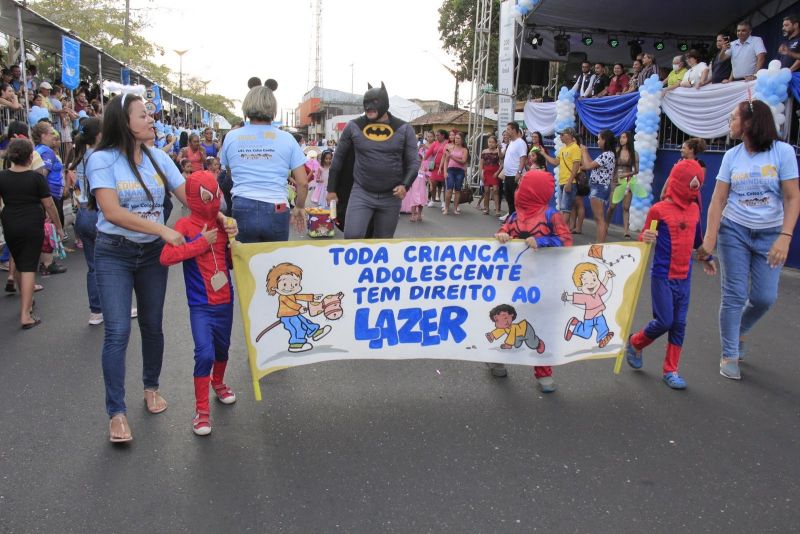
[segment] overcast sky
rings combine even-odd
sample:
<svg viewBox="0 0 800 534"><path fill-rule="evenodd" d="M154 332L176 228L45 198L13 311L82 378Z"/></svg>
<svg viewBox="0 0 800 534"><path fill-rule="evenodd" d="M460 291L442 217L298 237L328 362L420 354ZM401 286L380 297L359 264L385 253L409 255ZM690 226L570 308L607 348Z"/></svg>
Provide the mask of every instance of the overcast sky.
<svg viewBox="0 0 800 534"><path fill-rule="evenodd" d="M240 100L246 93L246 83L249 76L272 77L280 83L276 95L280 110L296 107L309 87L309 68L313 30L311 0L195 0L191 2L155 0L131 0L133 9L147 8L151 26L145 34L167 50L162 58L156 58L177 73L180 64L174 49L189 49L183 60L184 76L194 76L211 81L207 90ZM374 84L384 81L390 94L410 98L438 99L452 104L455 79L439 63L453 64L441 48L437 27L439 0L323 0L322 45L323 87L351 91L351 64L354 64L354 93L364 93L368 81ZM465 105L469 98L469 85L462 84L460 100Z"/></svg>

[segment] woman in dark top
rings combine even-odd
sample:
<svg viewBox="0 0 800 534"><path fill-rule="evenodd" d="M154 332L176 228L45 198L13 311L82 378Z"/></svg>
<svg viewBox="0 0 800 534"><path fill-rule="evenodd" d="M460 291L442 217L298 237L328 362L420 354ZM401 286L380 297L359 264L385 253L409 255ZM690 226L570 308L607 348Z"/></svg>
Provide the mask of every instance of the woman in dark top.
<svg viewBox="0 0 800 534"><path fill-rule="evenodd" d="M6 241L16 266L15 280L20 289L20 321L23 329L29 329L41 323L40 319L32 315L31 311L34 288L35 274L44 237L45 209L56 227L60 236L63 232L47 181L42 175L30 169L33 152L33 146L30 141L23 139L12 139L5 155L11 165L9 169L0 172L0 198L5 206L0 216L3 225Z"/></svg>
<svg viewBox="0 0 800 534"><path fill-rule="evenodd" d="M718 53L714 57L711 63L711 68L706 70L701 81L701 85L712 83L723 83L724 80L728 80L731 74L731 57L725 55L725 51L729 48L729 36L720 33L716 38L716 45L718 49Z"/></svg>

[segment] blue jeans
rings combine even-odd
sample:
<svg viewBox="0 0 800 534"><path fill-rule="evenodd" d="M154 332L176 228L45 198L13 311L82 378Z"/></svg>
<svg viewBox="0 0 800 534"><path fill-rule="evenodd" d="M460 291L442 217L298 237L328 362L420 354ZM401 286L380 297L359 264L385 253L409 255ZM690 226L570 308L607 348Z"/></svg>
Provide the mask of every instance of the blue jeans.
<svg viewBox="0 0 800 534"><path fill-rule="evenodd" d="M777 297L781 268L770 268L767 262L767 254L781 231L781 226L764 229L750 229L723 217L720 226L718 241L718 251L720 260L722 293L720 311L720 333L723 358L739 359L739 337L747 334L760 318L770 309Z"/></svg>
<svg viewBox="0 0 800 534"><path fill-rule="evenodd" d="M597 183L590 183L590 192L589 199L595 198L607 203L609 201L610 191L610 186Z"/></svg>
<svg viewBox="0 0 800 534"><path fill-rule="evenodd" d="M164 242L159 239L151 243L139 244L120 236L98 232L95 243L95 274L104 316L105 330L102 354L102 363L106 394L106 408L109 416L126 412L125 397L125 358L131 327L131 317L132 291L136 292L139 325L141 336L143 368L142 376L145 389L158 389L162 364L164 343L162 320L168 269L160 264L159 258Z"/></svg>
<svg viewBox="0 0 800 534"><path fill-rule="evenodd" d="M459 191L462 189L465 176L465 169L454 167L447 168L446 183L445 190L454 190Z"/></svg>
<svg viewBox="0 0 800 534"><path fill-rule="evenodd" d="M237 222L239 232L237 238L238 242L247 243L287 241L289 236L290 212L287 204L275 204L239 197L234 197L233 201L232 216Z"/></svg>
<svg viewBox="0 0 800 534"><path fill-rule="evenodd" d="M97 232L96 227L98 216L98 211L81 208L77 212L75 224L75 231L77 235L81 240L83 244L83 251L88 268L86 281L89 305L91 313L102 313L99 293L97 289L95 271L95 241Z"/></svg>
<svg viewBox="0 0 800 534"><path fill-rule="evenodd" d="M559 210L562 212L571 212L575 202L576 198L577 188L577 184L572 184L571 191L567 192L564 185L558 185L559 199Z"/></svg>
<svg viewBox="0 0 800 534"><path fill-rule="evenodd" d="M318 324L314 323L301 314L296 316L286 317L281 318L281 322L290 335L289 344L302 344L307 342L307 338L315 333L320 327Z"/></svg>

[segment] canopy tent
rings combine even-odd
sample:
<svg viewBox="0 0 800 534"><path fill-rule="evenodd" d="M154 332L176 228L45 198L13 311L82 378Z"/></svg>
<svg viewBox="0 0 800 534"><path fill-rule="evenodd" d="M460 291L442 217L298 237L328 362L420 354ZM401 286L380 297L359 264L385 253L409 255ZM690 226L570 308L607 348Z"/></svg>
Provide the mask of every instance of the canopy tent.
<svg viewBox="0 0 800 534"><path fill-rule="evenodd" d="M680 39L690 46L695 43L705 43L714 51L714 40L717 32L731 28L739 21L746 19L755 27L794 5L798 0L684 0L673 0L669 2L631 2L627 0L543 0L526 19L521 56L527 59L566 61L568 57L555 53L554 36L561 33L569 35L570 52L585 52L589 61L610 64L618 61L628 66L632 60L628 41L643 39L642 50L656 53L657 64L668 67L672 57L681 53L677 46ZM543 43L536 48L531 47L528 36L535 33L542 35ZM594 41L589 47L582 43L583 34L591 35ZM620 45L614 49L606 43L612 37L618 39ZM655 51L654 44L657 40L665 43L662 51Z"/></svg>
<svg viewBox="0 0 800 534"><path fill-rule="evenodd" d="M82 70L86 70L95 75L102 75L103 79L121 82L121 69L126 65L117 59L73 33L70 29L59 26L16 0L0 0L0 32L19 39L19 22L21 18L24 40L35 44L41 49L60 56L62 49L62 36L67 36L81 43L80 65ZM131 83L150 86L155 82L131 69ZM173 98L177 101L181 98L173 94L160 83L162 102L169 103Z"/></svg>

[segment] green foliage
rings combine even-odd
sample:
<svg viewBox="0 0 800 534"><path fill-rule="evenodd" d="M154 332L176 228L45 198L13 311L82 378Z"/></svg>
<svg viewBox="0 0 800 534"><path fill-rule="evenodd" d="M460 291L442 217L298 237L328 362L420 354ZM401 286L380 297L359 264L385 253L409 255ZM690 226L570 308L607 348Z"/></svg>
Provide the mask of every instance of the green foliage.
<svg viewBox="0 0 800 534"><path fill-rule="evenodd" d="M460 79L470 81L472 74L476 5L476 0L444 0L439 10L439 23L438 27L443 47L446 51L454 56L456 60L456 67ZM500 0L492 0L492 14L488 79L489 83L496 83L498 75L498 67L497 54L499 43L499 28Z"/></svg>

